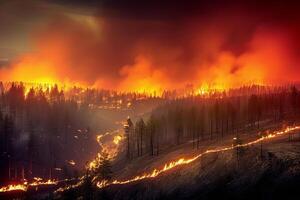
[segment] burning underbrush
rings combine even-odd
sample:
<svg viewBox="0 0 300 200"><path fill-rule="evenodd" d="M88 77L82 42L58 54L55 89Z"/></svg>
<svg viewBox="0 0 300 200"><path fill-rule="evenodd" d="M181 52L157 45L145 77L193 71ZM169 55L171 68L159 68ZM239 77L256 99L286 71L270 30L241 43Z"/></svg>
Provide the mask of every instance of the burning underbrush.
<svg viewBox="0 0 300 200"><path fill-rule="evenodd" d="M277 170L282 170L281 165L292 158L280 158L275 153L270 150L273 145L289 146L293 149L288 148L285 153L289 154L295 148L287 143L287 136L289 132L296 133L300 127L294 127L272 132L265 136L255 139L245 135L241 136L243 142L235 146L231 136L221 141L216 140L201 144L203 149L196 151L191 151L188 143L183 145L179 148L174 149L164 153L156 158L151 159L147 156L138 159L116 171L112 180L105 182L99 182L95 185L102 190L92 189L94 197L98 197L98 195L107 195L111 198L116 199L124 199L125 197L131 199L139 199L143 198L160 199L175 197L178 199L195 198L199 195L203 197L214 197L215 191L226 192L224 195L232 195L227 193L232 190L238 190L233 196L248 193L248 189L256 188L258 183L266 178L270 179L270 173L281 175ZM82 182L82 186L80 190L76 188L64 194L70 195L76 193L78 196L87 183ZM174 162L170 162L170 157L174 158ZM283 170L290 168L287 164ZM161 167L162 163L169 163ZM294 167L294 163L291 163L291 167ZM227 188L223 191L222 186ZM133 176L137 174L142 174L138 176ZM249 188L246 184L250 184ZM114 177L118 178L116 181Z"/></svg>
<svg viewBox="0 0 300 200"><path fill-rule="evenodd" d="M117 185L111 186L106 189L112 199L124 199L124 197L131 199L214 199L221 197L227 199L243 198L248 199L255 199L260 198L262 194L267 199L274 199L277 195L281 195L288 191L291 196L297 195L297 190L293 190L296 186L299 179L300 170L298 166L299 160L299 141L295 141L291 144L287 142L287 138L281 138L269 145L265 145L262 155L259 146L250 146L243 148L242 156L237 159L235 150L228 151L205 155L198 161L190 164L177 167L176 170L168 171L153 179L145 179L139 182L123 185ZM298 159L293 158L293 154L298 154ZM279 150L284 147L284 152ZM291 187L289 190L285 184Z"/></svg>

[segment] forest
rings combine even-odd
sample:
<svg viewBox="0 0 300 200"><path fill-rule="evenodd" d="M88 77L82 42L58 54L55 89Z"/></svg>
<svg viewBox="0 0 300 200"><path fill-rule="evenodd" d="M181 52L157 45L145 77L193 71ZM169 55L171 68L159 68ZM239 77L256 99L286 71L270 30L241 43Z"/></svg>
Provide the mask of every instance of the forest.
<svg viewBox="0 0 300 200"><path fill-rule="evenodd" d="M191 142L192 147L198 149L201 142L206 140L221 139L229 135L239 138L239 134L254 132L253 130L259 132L260 129L269 124L276 124L279 126L283 123L286 125L294 125L299 118L300 114L300 94L296 86L267 88L252 86L232 90L226 93L214 93L207 95L189 96L184 98L172 99L154 109L151 113L149 117L140 118L134 123L128 117L125 129L127 140L127 157L132 160L145 154L153 156L158 155L167 148L173 147L187 142Z"/></svg>
<svg viewBox="0 0 300 200"><path fill-rule="evenodd" d="M86 168L87 163L94 157L99 147L96 140L96 135L110 129L118 126L114 120L119 119L123 119L123 115L127 115L131 108L138 109L138 105L150 106L148 105L156 102L158 98L150 97L145 94L129 93L120 93L113 91L74 87L70 89L65 89L56 85L30 84L19 82L12 82L8 83L0 82L0 182L3 183L17 181L31 180L36 177L46 179L60 179L77 177L83 173L82 170Z"/></svg>
<svg viewBox="0 0 300 200"><path fill-rule="evenodd" d="M93 152L94 142L88 122L89 110L87 106L83 105L79 106L77 102L71 99L66 99L63 92L58 89L58 87L54 87L47 91L31 88L25 96L25 86L21 84L12 84L10 88L1 94L0 101L0 140L1 164L0 168L1 178L1 182L9 181L13 180L18 181L26 178L30 180L35 176L38 177L50 178L67 177L76 175L76 167L72 166L75 151L79 156L89 155Z"/></svg>
<svg viewBox="0 0 300 200"><path fill-rule="evenodd" d="M204 141L221 140L231 137L239 138L239 134L256 134L269 125L284 126L295 125L300 116L300 93L296 86L274 87L251 86L234 89L224 92L213 91L203 94L196 94L192 91L188 91L183 94L172 91L164 91L161 96L155 96L131 93L115 93L111 91L75 88L71 90L63 90L57 86L49 87L29 87L22 83L12 83L7 87L1 86L0 109L0 154L1 158L0 171L2 183L17 181L32 180L37 178L61 180L67 178L75 178L83 175L87 178L97 177L97 181L103 179L111 179L115 169L113 161L103 151L96 168L89 171L88 163L94 158L99 149L96 139L99 129L106 125L99 121L97 111L111 109L118 113L125 112L120 116L124 122L123 128L125 136L118 156L118 160L125 161L119 166L124 166L134 160L144 156L156 157L163 154L171 148L180 149L182 144L189 144L192 149L201 149ZM142 114L129 115L138 111L138 107L143 110ZM94 117L97 125L90 122ZM129 114L127 121L123 114ZM151 112L145 112L146 107Z"/></svg>

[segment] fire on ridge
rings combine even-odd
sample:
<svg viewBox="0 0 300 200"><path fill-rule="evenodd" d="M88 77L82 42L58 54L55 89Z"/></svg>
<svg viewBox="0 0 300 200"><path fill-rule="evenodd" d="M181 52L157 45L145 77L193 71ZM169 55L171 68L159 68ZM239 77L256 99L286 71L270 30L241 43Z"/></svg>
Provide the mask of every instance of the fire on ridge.
<svg viewBox="0 0 300 200"><path fill-rule="evenodd" d="M193 157L188 159L186 158L181 158L176 161L168 162L170 163L165 164L163 168L159 169L155 169L151 172L136 176L130 179L124 180L114 180L110 182L106 181L97 182L96 185L100 188L102 188L110 185L119 184L126 184L137 181L150 178L154 178L158 176L164 172L172 169L178 166L182 165L186 165L193 162L197 160L204 155L214 153L222 152L231 150L240 147L244 147L253 145L258 143L262 141L269 140L277 137L300 129L300 126L291 126L293 127L288 127L280 131L275 131L250 142L242 144L234 145L228 147L212 149L209 149Z"/></svg>

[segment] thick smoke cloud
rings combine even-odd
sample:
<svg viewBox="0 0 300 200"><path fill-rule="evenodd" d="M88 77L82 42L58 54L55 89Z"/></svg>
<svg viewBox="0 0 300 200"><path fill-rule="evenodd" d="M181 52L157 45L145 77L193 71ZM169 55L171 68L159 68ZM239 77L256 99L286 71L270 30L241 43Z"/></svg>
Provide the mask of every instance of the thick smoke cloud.
<svg viewBox="0 0 300 200"><path fill-rule="evenodd" d="M204 84L211 85L215 87L233 87L251 83L268 84L275 84L299 81L298 72L300 42L297 36L300 32L298 24L300 17L298 13L296 4L263 2L255 4L251 1L242 3L222 3L215 1L195 3L194 2L174 3L167 1L163 3L149 2L131 2L93 1L86 3L78 1L71 5L66 1L55 5L55 14L48 12L46 22L32 28L30 32L30 37L34 51L19 56L7 69L0 71L0 78L5 79L19 79L23 81L38 80L48 80L77 83L84 85L123 90L134 90L138 91L168 89L183 87L188 84L193 84L198 87Z"/></svg>

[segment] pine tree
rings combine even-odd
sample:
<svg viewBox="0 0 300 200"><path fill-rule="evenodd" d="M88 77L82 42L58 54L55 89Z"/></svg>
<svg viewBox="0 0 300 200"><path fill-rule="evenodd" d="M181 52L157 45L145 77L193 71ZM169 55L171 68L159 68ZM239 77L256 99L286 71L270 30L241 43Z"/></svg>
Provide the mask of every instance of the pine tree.
<svg viewBox="0 0 300 200"><path fill-rule="evenodd" d="M112 176L111 163L108 157L108 154L106 153L102 153L101 157L100 158L98 169L97 168L96 172L102 180L110 180Z"/></svg>
<svg viewBox="0 0 300 200"><path fill-rule="evenodd" d="M127 158L130 159L131 159L131 153L132 155L131 150L132 152L131 146L132 140L131 136L132 138L132 134L134 131L134 126L130 118L128 116L127 122L124 126L124 128L127 140Z"/></svg>
<svg viewBox="0 0 300 200"><path fill-rule="evenodd" d="M82 193L83 197L82 195L83 200L89 200L94 199L94 187L92 181L92 177L87 174L84 178L83 182Z"/></svg>

